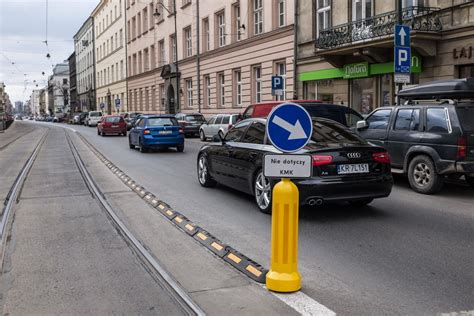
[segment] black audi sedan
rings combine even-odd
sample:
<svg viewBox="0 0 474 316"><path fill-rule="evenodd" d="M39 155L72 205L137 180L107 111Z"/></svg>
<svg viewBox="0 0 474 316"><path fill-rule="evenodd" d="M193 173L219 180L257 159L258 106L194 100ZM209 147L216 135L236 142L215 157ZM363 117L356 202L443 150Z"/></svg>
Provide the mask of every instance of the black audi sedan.
<svg viewBox="0 0 474 316"><path fill-rule="evenodd" d="M332 120L320 118L313 118L313 133L308 144L296 154L308 154L312 155L313 173L312 178L294 180L299 189L300 205L320 205L326 202L346 201L351 205L360 207L371 203L373 199L386 197L390 194L393 183L390 165L390 157L384 148L372 145L343 125ZM266 136L266 118L250 118L237 123L220 141L204 145L200 150L197 159L197 173L200 184L205 187L212 187L218 183L245 192L254 196L258 208L265 213L271 213L271 194L273 186L280 180L266 178L263 173L262 162L266 153L282 153L269 143Z"/></svg>

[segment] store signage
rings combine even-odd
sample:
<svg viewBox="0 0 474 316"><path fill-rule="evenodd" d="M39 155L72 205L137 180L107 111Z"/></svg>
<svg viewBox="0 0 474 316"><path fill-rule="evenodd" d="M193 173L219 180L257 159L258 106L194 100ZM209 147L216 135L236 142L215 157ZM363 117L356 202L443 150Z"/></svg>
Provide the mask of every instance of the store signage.
<svg viewBox="0 0 474 316"><path fill-rule="evenodd" d="M470 59L472 58L474 49L474 46L470 46L468 47L463 47L459 50L456 48L453 49L453 58L456 59L462 59L460 58Z"/></svg>
<svg viewBox="0 0 474 316"><path fill-rule="evenodd" d="M348 64L344 66L344 73L343 78L345 79L358 78L365 77L369 76L369 67L368 62L364 62L362 63Z"/></svg>

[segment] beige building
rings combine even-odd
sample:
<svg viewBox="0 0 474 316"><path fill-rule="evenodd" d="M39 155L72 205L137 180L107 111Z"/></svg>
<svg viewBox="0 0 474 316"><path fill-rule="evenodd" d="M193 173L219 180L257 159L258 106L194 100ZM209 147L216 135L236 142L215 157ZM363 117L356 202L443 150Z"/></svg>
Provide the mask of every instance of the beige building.
<svg viewBox="0 0 474 316"><path fill-rule="evenodd" d="M393 38L394 26L397 21L396 1L361 0L321 0L319 1L299 1L298 10L299 17L297 35L298 50L297 59L297 90L299 95L307 99L318 99L329 102L349 105L362 113L367 113L377 107L394 104L396 95L393 70L394 50ZM474 2L467 0L402 0L402 23L411 27L411 84L421 83L426 81L474 76Z"/></svg>
<svg viewBox="0 0 474 316"><path fill-rule="evenodd" d="M119 111L128 111L126 73L127 69L126 60L125 29L126 14L125 9L125 0L101 0L99 4L94 10L91 15L94 20L94 27L95 67L96 97L97 109L109 114Z"/></svg>
<svg viewBox="0 0 474 316"><path fill-rule="evenodd" d="M131 109L135 111L171 113L184 112L201 112L206 115L217 113L240 113L250 104L254 102L270 101L276 99L271 94L271 75L276 74L284 75L286 84L283 98L293 99L294 13L294 0L178 0L175 5L173 0L151 1L126 0L127 30L128 92Z"/></svg>

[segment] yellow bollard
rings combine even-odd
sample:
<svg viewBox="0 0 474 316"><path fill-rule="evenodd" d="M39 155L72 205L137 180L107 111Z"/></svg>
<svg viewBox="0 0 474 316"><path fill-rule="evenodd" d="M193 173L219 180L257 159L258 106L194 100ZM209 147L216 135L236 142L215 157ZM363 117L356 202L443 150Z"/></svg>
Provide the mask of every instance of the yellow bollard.
<svg viewBox="0 0 474 316"><path fill-rule="evenodd" d="M289 179L283 179L274 186L272 194L272 227L271 250L271 267L266 276L266 285L268 289L277 292L293 292L298 291L301 287L301 276L297 269L298 231L299 191L296 185Z"/></svg>

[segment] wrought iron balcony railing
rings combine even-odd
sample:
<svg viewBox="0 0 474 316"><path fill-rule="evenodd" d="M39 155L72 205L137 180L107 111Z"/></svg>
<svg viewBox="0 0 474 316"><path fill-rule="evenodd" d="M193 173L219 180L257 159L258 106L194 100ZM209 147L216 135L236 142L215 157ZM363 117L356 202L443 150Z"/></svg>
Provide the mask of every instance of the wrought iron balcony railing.
<svg viewBox="0 0 474 316"><path fill-rule="evenodd" d="M347 44L352 44L366 40L392 35L394 31L394 28L397 23L397 11L392 11L384 14L374 16L361 20L354 21L346 24L340 25L320 31L319 37L316 40L316 48L321 49L326 49L333 48ZM428 32L438 32L442 30L442 26L438 14L439 9L430 7L409 7L402 10L402 20L404 25L408 25L413 30Z"/></svg>

